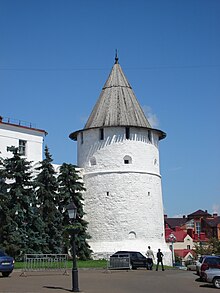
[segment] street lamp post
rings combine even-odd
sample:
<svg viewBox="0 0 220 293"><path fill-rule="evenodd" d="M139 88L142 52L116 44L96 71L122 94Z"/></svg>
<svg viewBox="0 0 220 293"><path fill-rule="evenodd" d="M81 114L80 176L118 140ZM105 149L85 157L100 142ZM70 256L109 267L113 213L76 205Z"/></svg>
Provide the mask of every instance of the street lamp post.
<svg viewBox="0 0 220 293"><path fill-rule="evenodd" d="M171 233L168 238L171 244L172 254L172 264L174 267L175 261L174 246L174 241L175 243L176 239L175 235Z"/></svg>
<svg viewBox="0 0 220 293"><path fill-rule="evenodd" d="M81 292L79 291L78 280L78 271L76 261L76 254L75 239L76 229L72 228L71 230L72 238L72 257L73 261L72 270L72 292ZM74 203L72 201L66 208L68 212L69 217L71 220L75 220L76 219L77 209Z"/></svg>

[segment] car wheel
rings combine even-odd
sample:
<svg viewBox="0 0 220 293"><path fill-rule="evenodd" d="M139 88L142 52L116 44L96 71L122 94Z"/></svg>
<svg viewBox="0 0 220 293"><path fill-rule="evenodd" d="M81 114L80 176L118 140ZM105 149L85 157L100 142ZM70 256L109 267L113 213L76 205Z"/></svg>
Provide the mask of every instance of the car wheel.
<svg viewBox="0 0 220 293"><path fill-rule="evenodd" d="M220 289L220 278L218 277L216 277L215 279L214 277L213 284L215 287L216 288Z"/></svg>
<svg viewBox="0 0 220 293"><path fill-rule="evenodd" d="M11 272L2 272L3 277L8 277L9 276Z"/></svg>

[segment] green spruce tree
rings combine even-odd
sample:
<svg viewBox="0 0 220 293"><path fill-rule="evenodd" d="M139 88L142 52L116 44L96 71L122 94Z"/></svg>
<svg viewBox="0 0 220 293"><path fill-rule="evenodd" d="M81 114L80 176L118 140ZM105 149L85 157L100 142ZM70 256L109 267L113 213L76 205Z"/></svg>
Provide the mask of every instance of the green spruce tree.
<svg viewBox="0 0 220 293"><path fill-rule="evenodd" d="M90 248L86 240L90 238L87 232L87 227L88 223L83 219L84 214L83 207L83 199L82 192L85 191L84 184L76 169L76 166L71 164L63 163L60 169L60 173L58 177L59 190L59 209L63 216L63 223L62 221L63 227L69 226L70 222L66 208L70 202L74 202L77 208L77 217L74 223L80 228L75 238L76 242L76 253L79 259L85 260L90 258L91 252ZM69 240L69 236L68 232L64 230L64 236L66 247L71 247Z"/></svg>
<svg viewBox="0 0 220 293"><path fill-rule="evenodd" d="M34 252L39 250L40 243L42 243L41 235L42 229L42 225L33 220L38 217L37 211L34 207L35 199L33 189L32 178L31 163L19 154L18 148L13 146L8 148L8 151L12 152L13 156L4 160L3 162L1 190L1 205L4 209L4 212L1 217L2 225L1 244L8 253L16 258L23 257L24 254Z"/></svg>
<svg viewBox="0 0 220 293"><path fill-rule="evenodd" d="M62 237L62 215L58 208L58 203L57 184L56 173L52 164L52 156L50 155L48 147L46 145L44 155L45 153L45 158L41 163L40 161L40 166L35 169L39 172L35 179L35 192L40 213L42 219L44 224L45 240L44 253L61 253L63 244Z"/></svg>
<svg viewBox="0 0 220 293"><path fill-rule="evenodd" d="M4 159L0 158L0 248L4 246L3 241L4 243L5 226L6 228L7 223L8 207L8 198L9 198L7 190L6 178L5 174L5 170L3 166L3 160Z"/></svg>

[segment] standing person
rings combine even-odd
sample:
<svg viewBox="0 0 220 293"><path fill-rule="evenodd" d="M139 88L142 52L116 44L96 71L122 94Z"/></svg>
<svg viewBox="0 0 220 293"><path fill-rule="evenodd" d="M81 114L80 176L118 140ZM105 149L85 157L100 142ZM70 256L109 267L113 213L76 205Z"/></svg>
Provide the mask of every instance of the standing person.
<svg viewBox="0 0 220 293"><path fill-rule="evenodd" d="M152 251L150 246L148 246L148 249L146 253L147 259L147 270L152 270L154 257L153 251Z"/></svg>
<svg viewBox="0 0 220 293"><path fill-rule="evenodd" d="M164 271L163 260L163 254L160 249L158 249L157 256L157 262L156 271L158 271L159 262L160 264L161 262L162 270L163 271Z"/></svg>

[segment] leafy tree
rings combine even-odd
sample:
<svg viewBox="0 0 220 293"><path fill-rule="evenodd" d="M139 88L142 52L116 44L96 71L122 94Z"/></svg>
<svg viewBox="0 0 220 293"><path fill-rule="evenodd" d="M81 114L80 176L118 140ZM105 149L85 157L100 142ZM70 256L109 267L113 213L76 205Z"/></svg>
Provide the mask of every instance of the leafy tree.
<svg viewBox="0 0 220 293"><path fill-rule="evenodd" d="M60 173L58 177L59 190L59 209L63 216L63 227L68 226L70 222L67 211L66 212L66 207L70 202L74 202L77 208L77 217L75 221L75 225L79 228L79 230L76 236L76 253L80 260L90 259L91 251L87 241L90 237L86 231L88 224L83 218L84 214L83 207L83 199L82 192L85 191L84 184L76 169L76 166L71 164L63 163L60 169ZM66 247L70 247L69 239L69 235L67 231L65 231L63 236L65 240Z"/></svg>
<svg viewBox="0 0 220 293"><path fill-rule="evenodd" d="M209 239L209 247L212 253L212 254L216 254L220 255L220 242L217 238L213 237Z"/></svg>
<svg viewBox="0 0 220 293"><path fill-rule="evenodd" d="M203 242L199 242L195 244L194 250L197 255L207 255L216 254L220 254L220 242L217 238L213 237L214 238L210 238L208 242L204 243Z"/></svg>
<svg viewBox="0 0 220 293"><path fill-rule="evenodd" d="M211 254L211 252L207 243L202 242L198 242L194 244L194 248L193 250L197 256L200 255L207 255Z"/></svg>
<svg viewBox="0 0 220 293"><path fill-rule="evenodd" d="M3 163L3 168L1 171L1 207L5 210L1 215L1 244L9 254L17 258L26 253L30 253L29 247L33 247L33 251L37 250L41 239L42 225L36 225L37 221L34 221L37 216L36 210L34 208L34 195L32 183L32 178L31 163L29 162L19 154L18 148L13 146L8 148L8 151L12 152L13 156L4 160Z"/></svg>
<svg viewBox="0 0 220 293"><path fill-rule="evenodd" d="M39 208L40 214L44 224L45 242L44 253L61 253L62 249L62 236L61 238L62 230L62 215L58 209L58 201L56 173L52 164L52 156L50 155L48 147L46 145L44 155L45 153L45 158L41 163L40 161L40 166L35 169L39 172L35 179L35 190L37 202Z"/></svg>

